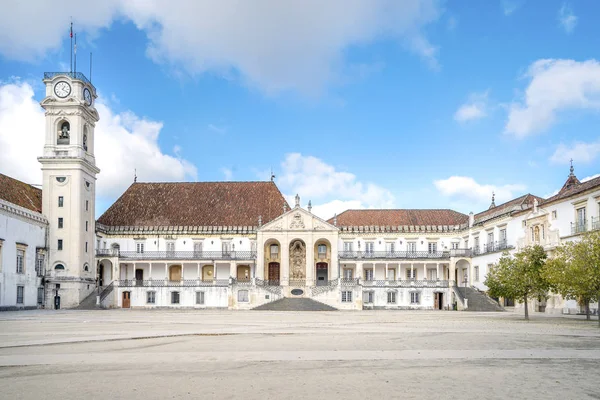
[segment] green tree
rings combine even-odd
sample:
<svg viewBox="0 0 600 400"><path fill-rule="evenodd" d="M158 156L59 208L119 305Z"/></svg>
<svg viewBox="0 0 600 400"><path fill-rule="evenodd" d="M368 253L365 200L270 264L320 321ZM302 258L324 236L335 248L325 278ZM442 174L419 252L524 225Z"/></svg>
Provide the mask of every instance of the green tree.
<svg viewBox="0 0 600 400"><path fill-rule="evenodd" d="M576 299L581 303L585 304L587 319L590 320L589 303L595 300L600 302L600 232L596 231L585 234L580 242L568 242L558 247L553 258L547 262L544 274L551 286L552 290L569 299ZM599 313L599 326L600 324L600 311Z"/></svg>
<svg viewBox="0 0 600 400"><path fill-rule="evenodd" d="M498 263L491 268L484 283L489 289L489 294L493 297L502 297L511 298L524 303L525 311L525 319L529 321L528 304L528 300L542 296L546 296L549 287L547 282L543 273L547 257L546 253L541 246L535 245L523 249L512 256L506 252L503 254Z"/></svg>

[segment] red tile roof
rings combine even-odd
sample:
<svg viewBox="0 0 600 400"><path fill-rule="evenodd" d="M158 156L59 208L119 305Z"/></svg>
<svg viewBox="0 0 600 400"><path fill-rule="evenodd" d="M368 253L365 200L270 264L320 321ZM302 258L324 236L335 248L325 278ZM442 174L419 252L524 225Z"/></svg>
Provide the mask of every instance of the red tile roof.
<svg viewBox="0 0 600 400"><path fill-rule="evenodd" d="M97 221L105 226L257 226L260 215L264 224L282 214L284 202L289 210L286 200L273 182L195 182L191 183L134 183L124 193Z"/></svg>
<svg viewBox="0 0 600 400"><path fill-rule="evenodd" d="M0 199L1 199L27 209L40 213L42 212L42 190L23 182L7 176L0 173Z"/></svg>
<svg viewBox="0 0 600 400"><path fill-rule="evenodd" d="M347 210L337 216L337 227L350 226L452 226L468 223L468 216L450 209L385 209L381 210L373 209L364 209L360 210ZM333 225L333 217L327 221Z"/></svg>
<svg viewBox="0 0 600 400"><path fill-rule="evenodd" d="M474 215L475 220L475 224L484 222L494 218L514 212L524 210L532 207L535 198L540 204L545 200L542 198L531 194L527 194L514 199Z"/></svg>
<svg viewBox="0 0 600 400"><path fill-rule="evenodd" d="M547 204L555 201L564 199L579 194L588 190L593 189L600 186L600 176L589 180L584 182L580 182L573 174L567 180L563 186L559 193L545 200L543 204Z"/></svg>

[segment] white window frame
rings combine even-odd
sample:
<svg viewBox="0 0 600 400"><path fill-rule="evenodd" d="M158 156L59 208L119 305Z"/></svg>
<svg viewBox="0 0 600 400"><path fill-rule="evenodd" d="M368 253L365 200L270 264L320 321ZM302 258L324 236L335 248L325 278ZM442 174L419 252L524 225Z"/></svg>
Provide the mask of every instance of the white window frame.
<svg viewBox="0 0 600 400"><path fill-rule="evenodd" d="M203 249L203 241L194 241L193 244L193 249L194 255L198 257L202 255Z"/></svg>
<svg viewBox="0 0 600 400"><path fill-rule="evenodd" d="M374 270L371 268L366 268L368 269L364 269L365 282L366 281L373 281L374 275Z"/></svg>
<svg viewBox="0 0 600 400"><path fill-rule="evenodd" d="M166 250L168 254L173 254L175 253L176 243L174 240L171 240L166 242Z"/></svg>
<svg viewBox="0 0 600 400"><path fill-rule="evenodd" d="M16 294L17 298L16 299L16 304L24 304L24 302L25 286L21 285L17 285L17 289Z"/></svg>
<svg viewBox="0 0 600 400"><path fill-rule="evenodd" d="M272 244L269 246L270 258L271 260L280 258L279 257L279 245L277 244ZM275 251L272 250L276 249L275 250Z"/></svg>
<svg viewBox="0 0 600 400"><path fill-rule="evenodd" d="M410 302L411 305L418 304L420 304L420 292L410 292L411 297Z"/></svg>
<svg viewBox="0 0 600 400"><path fill-rule="evenodd" d="M417 243L414 241L410 241L412 242L407 242L407 252L410 253L415 253L417 250Z"/></svg>
<svg viewBox="0 0 600 400"><path fill-rule="evenodd" d="M237 297L239 303L248 303L249 301L249 291L247 290L238 290Z"/></svg>
<svg viewBox="0 0 600 400"><path fill-rule="evenodd" d="M386 250L387 254L391 254L395 253L395 242L386 242Z"/></svg>
<svg viewBox="0 0 600 400"><path fill-rule="evenodd" d="M146 303L149 304L156 304L156 291L147 291L146 294Z"/></svg>
<svg viewBox="0 0 600 400"><path fill-rule="evenodd" d="M372 304L374 301L374 291L364 291L363 294L363 303L366 304Z"/></svg>
<svg viewBox="0 0 600 400"><path fill-rule="evenodd" d="M318 255L326 255L327 253L327 246L324 244L318 244L317 247L317 251Z"/></svg>
<svg viewBox="0 0 600 400"><path fill-rule="evenodd" d="M181 295L179 291L172 291L171 294L171 304L180 304L180 299ZM178 301L175 301L176 300Z"/></svg>
<svg viewBox="0 0 600 400"><path fill-rule="evenodd" d="M352 291L342 291L341 294L341 301L344 303L351 303L352 301Z"/></svg>
<svg viewBox="0 0 600 400"><path fill-rule="evenodd" d="M136 253L139 254L143 254L145 250L145 243L142 241L136 241Z"/></svg>
<svg viewBox="0 0 600 400"><path fill-rule="evenodd" d="M451 247L454 251L455 250L459 248L459 243L457 242L453 242L451 243Z"/></svg>
<svg viewBox="0 0 600 400"><path fill-rule="evenodd" d="M196 304L199 305L204 305L205 303L205 292L203 291L197 291L196 294Z"/></svg>
<svg viewBox="0 0 600 400"><path fill-rule="evenodd" d="M353 279L354 271L353 269L349 268L344 268L343 271L343 279L349 280Z"/></svg>
<svg viewBox="0 0 600 400"><path fill-rule="evenodd" d="M387 304L396 304L397 302L397 292L395 291L388 291L387 294Z"/></svg>
<svg viewBox="0 0 600 400"><path fill-rule="evenodd" d="M416 278L417 273L417 269L412 269L412 277L411 274L411 269L409 268L406 269L406 274L407 280L415 280Z"/></svg>
<svg viewBox="0 0 600 400"><path fill-rule="evenodd" d="M475 266L473 267L474 275L474 280L475 282L479 282L479 266ZM488 265L488 269L489 271L489 267L491 264Z"/></svg>
<svg viewBox="0 0 600 400"><path fill-rule="evenodd" d="M350 242L344 242L343 245L344 252L352 252L353 250L353 242L349 241Z"/></svg>
<svg viewBox="0 0 600 400"><path fill-rule="evenodd" d="M19 274L24 274L25 272L25 266L26 250L22 248L19 246L17 246L16 255L16 273Z"/></svg>
<svg viewBox="0 0 600 400"><path fill-rule="evenodd" d="M38 305L42 305L44 301L44 287L38 287L37 298L37 303Z"/></svg>
<svg viewBox="0 0 600 400"><path fill-rule="evenodd" d="M370 254L372 254L374 251L374 244L376 244L372 241L367 241L369 242L365 242L365 253Z"/></svg>

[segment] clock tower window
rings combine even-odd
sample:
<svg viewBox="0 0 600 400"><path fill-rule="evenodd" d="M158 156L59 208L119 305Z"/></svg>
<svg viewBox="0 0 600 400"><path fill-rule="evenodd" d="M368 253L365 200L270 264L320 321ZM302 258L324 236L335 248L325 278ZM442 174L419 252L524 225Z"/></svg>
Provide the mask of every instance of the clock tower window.
<svg viewBox="0 0 600 400"><path fill-rule="evenodd" d="M70 124L68 121L64 121L59 124L60 128L58 133L58 137L57 144L61 145L62 144L69 144L70 142Z"/></svg>

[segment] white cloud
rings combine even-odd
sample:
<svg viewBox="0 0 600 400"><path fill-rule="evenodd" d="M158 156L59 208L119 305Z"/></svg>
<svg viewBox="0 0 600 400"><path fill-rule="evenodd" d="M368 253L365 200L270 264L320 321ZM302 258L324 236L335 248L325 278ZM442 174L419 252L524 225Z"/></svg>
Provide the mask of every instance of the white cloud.
<svg viewBox="0 0 600 400"><path fill-rule="evenodd" d="M469 96L469 100L465 103L459 107L454 116L455 120L461 123L483 118L487 116L488 108L488 91L481 93L473 93Z"/></svg>
<svg viewBox="0 0 600 400"><path fill-rule="evenodd" d="M522 102L517 102L510 105L508 117L505 127L505 133L521 138L549 129L556 121L559 112L571 109L577 109L600 110L600 62L592 60L580 62L572 60L542 59L531 64L526 75L530 80Z"/></svg>
<svg viewBox="0 0 600 400"><path fill-rule="evenodd" d="M232 169L226 168L221 168L221 171L224 175L224 180L227 181L231 181L233 177L233 173Z"/></svg>
<svg viewBox="0 0 600 400"><path fill-rule="evenodd" d="M452 176L446 179L433 181L435 186L441 195L455 200L464 201L476 204L478 206L489 205L491 202L492 193L495 193L496 204L503 203L523 194L527 186L520 184L497 185L485 184L481 184L475 181L472 177L460 176Z"/></svg>
<svg viewBox="0 0 600 400"><path fill-rule="evenodd" d="M289 153L281 164L282 171L278 174L277 184L284 193L288 193L288 197L293 205L293 198L296 193L300 195L303 207L311 200L314 213L323 218L330 218L335 213L339 213L349 208L389 208L394 206L395 200L390 191L373 183L359 181L354 174L338 170L320 159L312 156L305 156L299 153Z"/></svg>
<svg viewBox="0 0 600 400"><path fill-rule="evenodd" d="M131 112L116 114L100 100L95 105L101 117L95 128L95 155L100 172L97 185L99 197L114 199L119 195L133 182L134 170L137 170L138 181L177 181L197 178L196 167L181 157L164 154L158 145L158 138L162 127L162 123L140 118ZM41 167L36 158L42 154L45 132L45 120L44 113L35 99L33 89L28 83L15 82L0 85L0 146L2 153L0 160L0 171L21 180L31 183L41 183Z"/></svg>
<svg viewBox="0 0 600 400"><path fill-rule="evenodd" d="M220 1L198 0L179 0L176 6L166 0L108 0L93 2L65 0L23 2L11 0L0 14L0 53L8 58L28 61L42 58L49 51L58 51L62 40L67 40L71 15L78 31L96 35L100 28L108 28L114 20L132 20L138 28L146 33L148 39L147 54L154 61L172 66L176 71L197 74L209 71L230 77L268 93L296 90L306 93L316 93L328 84L336 83L344 73L344 59L346 50L351 46L360 45L381 39L393 39L426 59L435 68L437 48L429 43L423 32L425 26L437 20L441 12L441 0L332 0L323 2L319 0L260 0L252 1L236 0Z"/></svg>
<svg viewBox="0 0 600 400"><path fill-rule="evenodd" d="M550 158L551 161L558 164L568 164L571 159L578 163L589 163L595 160L600 154L600 138L595 142L588 143L577 141L570 146L560 143L554 153Z"/></svg>
<svg viewBox="0 0 600 400"><path fill-rule="evenodd" d="M589 176L584 178L580 180L580 182L584 182L600 177L600 174L594 174L596 175Z"/></svg>
<svg viewBox="0 0 600 400"><path fill-rule="evenodd" d="M558 15L558 19L560 24L565 30L568 34L572 33L574 29L577 24L578 17L574 15L574 14L571 8L567 3L563 3L559 11Z"/></svg>
<svg viewBox="0 0 600 400"><path fill-rule="evenodd" d="M505 16L509 16L513 14L521 5L521 1L511 0L503 0L501 3L503 11Z"/></svg>
<svg viewBox="0 0 600 400"><path fill-rule="evenodd" d="M207 126L210 131L220 134L222 134L226 133L227 129L226 127L223 127L212 124L208 124L208 126Z"/></svg>

